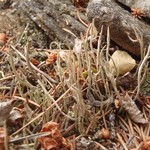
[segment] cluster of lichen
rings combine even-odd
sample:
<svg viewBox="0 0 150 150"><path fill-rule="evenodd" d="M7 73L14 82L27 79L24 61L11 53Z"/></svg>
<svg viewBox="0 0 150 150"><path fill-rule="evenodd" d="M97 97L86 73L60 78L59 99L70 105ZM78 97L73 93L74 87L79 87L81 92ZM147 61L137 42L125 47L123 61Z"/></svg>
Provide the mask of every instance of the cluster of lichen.
<svg viewBox="0 0 150 150"><path fill-rule="evenodd" d="M150 94L150 74L148 74L145 78L141 86L141 93L144 95L149 96Z"/></svg>

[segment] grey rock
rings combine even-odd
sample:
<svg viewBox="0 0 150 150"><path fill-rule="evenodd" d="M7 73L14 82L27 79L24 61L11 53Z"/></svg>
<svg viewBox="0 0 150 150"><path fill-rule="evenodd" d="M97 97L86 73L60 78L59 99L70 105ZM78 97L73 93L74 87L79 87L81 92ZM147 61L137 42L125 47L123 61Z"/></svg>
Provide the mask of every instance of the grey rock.
<svg viewBox="0 0 150 150"><path fill-rule="evenodd" d="M138 9L143 13L144 13L146 17L150 18L150 0L115 0L131 8Z"/></svg>

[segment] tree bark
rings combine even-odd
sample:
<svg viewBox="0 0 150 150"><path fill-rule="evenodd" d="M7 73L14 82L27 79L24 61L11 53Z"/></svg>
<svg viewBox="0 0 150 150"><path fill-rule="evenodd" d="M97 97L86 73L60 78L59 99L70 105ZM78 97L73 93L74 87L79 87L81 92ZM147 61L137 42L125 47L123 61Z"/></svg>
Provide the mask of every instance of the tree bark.
<svg viewBox="0 0 150 150"><path fill-rule="evenodd" d="M115 0L92 0L92 1L88 6L87 11L87 15L90 21L92 21L92 19L95 19L95 25L98 30L100 30L102 25L104 25L104 29L105 29L104 33L106 33L106 29L109 25L110 31L110 36L113 41L114 41L123 48L136 55L139 56L142 50L147 47L150 43L150 26L142 20L140 20L136 18L129 12L120 6L119 5Z"/></svg>
<svg viewBox="0 0 150 150"><path fill-rule="evenodd" d="M131 8L132 10L132 8L140 10L141 14L142 12L144 16L150 19L150 0L116 0L122 4L127 6Z"/></svg>
<svg viewBox="0 0 150 150"><path fill-rule="evenodd" d="M68 43L69 45L73 45L75 37L76 36L78 36L79 37L81 33L85 32L86 28L79 20L77 17L77 12L75 7L74 7L72 2L68 0L22 0L20 2L19 8L26 14L43 30L44 30L51 40L58 40L62 42L63 43ZM87 20L87 18L84 13L80 13L80 15L83 20Z"/></svg>
<svg viewBox="0 0 150 150"><path fill-rule="evenodd" d="M95 19L95 25L98 30L100 30L102 25L104 25L104 33L106 36L106 30L109 25L110 31L110 38L119 45L127 51L131 52L135 55L140 56L142 50L148 46L150 42L150 24L147 22L143 22L146 20L136 18L128 11L122 7L116 1L118 0L92 0L89 4L87 8L87 12L88 20L85 13L80 12L80 16L85 22L92 21L92 19ZM73 46L75 37L80 37L80 33L85 33L87 27L83 25L77 16L77 8L73 4L72 0L19 0L20 5L19 6L20 10L26 14L47 34L52 41L56 40L66 44L66 43ZM87 0L82 0L85 1Z"/></svg>

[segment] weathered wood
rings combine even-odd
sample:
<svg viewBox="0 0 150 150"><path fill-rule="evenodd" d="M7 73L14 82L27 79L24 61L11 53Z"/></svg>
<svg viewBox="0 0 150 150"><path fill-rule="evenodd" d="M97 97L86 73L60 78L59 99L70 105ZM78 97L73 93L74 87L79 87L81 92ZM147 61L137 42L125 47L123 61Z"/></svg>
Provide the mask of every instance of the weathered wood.
<svg viewBox="0 0 150 150"><path fill-rule="evenodd" d="M51 40L58 40L62 42L63 43L69 43L71 46L74 42L75 36L79 36L81 33L85 32L86 28L78 19L77 16L76 8L74 7L72 2L68 0L61 0L57 1L53 0L21 0L19 8L33 20L41 29L45 31L45 33L49 36ZM82 13L83 14L80 14L82 19L85 20L87 20L86 16ZM76 35L74 36L66 31L66 29L74 34Z"/></svg>
<svg viewBox="0 0 150 150"><path fill-rule="evenodd" d="M106 27L110 26L110 36L113 41L114 41L123 48L134 54L138 56L140 55L140 46L141 46L138 41L135 41L131 40L131 38L136 40L137 38L135 35L135 29L141 36L141 40L139 40L143 43L143 47L142 49L146 47L150 44L150 26L137 18L133 17L131 13L126 10L118 5L115 0L92 0L89 4L87 10L87 15L90 21L92 21L92 19L95 19L95 25L98 30L100 30L103 24L106 31ZM104 31L105 33L107 32L105 31Z"/></svg>
<svg viewBox="0 0 150 150"><path fill-rule="evenodd" d="M92 0L89 4L87 10L87 15L90 21L95 18L95 24L98 30L101 29L101 26L104 25L104 33L106 33L106 27L109 26L110 28L110 38L123 48L128 51L138 56L140 55L141 47L142 45L139 44L139 41L136 41L137 37L135 35L135 29L139 36L140 33L141 35L140 43L144 42L143 43L144 48L147 47L150 42L150 25L142 19L141 20L132 16L131 12L129 12L120 6L117 2L122 0ZM77 16L76 8L73 4L73 0L19 0L20 5L19 6L20 10L26 14L49 36L52 41L54 40L61 41L61 43L68 43L73 46L75 37L76 36L79 37L82 32L83 34L86 30L86 27L80 22ZM87 17L84 13L80 13L80 15L83 20L87 21ZM71 33L68 32L66 30L70 31ZM72 32L75 36L71 34ZM130 39L134 39L134 41Z"/></svg>
<svg viewBox="0 0 150 150"><path fill-rule="evenodd" d="M150 0L116 0L119 2L131 8L132 10L132 8L140 10L145 16L146 17L150 18Z"/></svg>

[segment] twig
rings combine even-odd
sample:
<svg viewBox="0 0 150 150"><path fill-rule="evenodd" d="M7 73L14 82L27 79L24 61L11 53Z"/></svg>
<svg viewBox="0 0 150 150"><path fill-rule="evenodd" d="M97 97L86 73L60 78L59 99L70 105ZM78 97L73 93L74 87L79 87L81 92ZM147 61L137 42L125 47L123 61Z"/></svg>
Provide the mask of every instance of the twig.
<svg viewBox="0 0 150 150"><path fill-rule="evenodd" d="M103 150L108 150L108 149L104 147L104 146L99 143L95 141L94 143L97 145L99 146L97 147L99 147Z"/></svg>
<svg viewBox="0 0 150 150"><path fill-rule="evenodd" d="M69 118L69 119L74 121L75 119L68 115L63 112L57 103L53 98L48 92L44 86L41 82L42 81L38 80L39 85L40 85L44 92L50 99L55 105L57 108L61 113L62 114L66 117Z"/></svg>
<svg viewBox="0 0 150 150"><path fill-rule="evenodd" d="M42 133L38 133L30 135L24 137L20 137L16 139L13 139L9 140L9 143L20 142L27 139L30 140L30 139L42 137L47 136L51 134L51 132L44 132Z"/></svg>
<svg viewBox="0 0 150 150"><path fill-rule="evenodd" d="M38 79L38 76L32 66L29 59L29 43L27 43L27 46L25 48L26 55L26 59L27 65L30 71L36 79L37 77Z"/></svg>
<svg viewBox="0 0 150 150"><path fill-rule="evenodd" d="M63 30L72 35L75 37L77 37L74 33L69 30L65 28L62 28Z"/></svg>
<svg viewBox="0 0 150 150"><path fill-rule="evenodd" d="M142 142L134 149L137 150L141 150L141 148L143 144L143 142Z"/></svg>
<svg viewBox="0 0 150 150"><path fill-rule="evenodd" d="M13 56L11 51L9 51L9 56L10 54L9 59L9 61L13 72L16 78L18 79L19 83L25 85L29 87L34 87L28 82L24 82L24 80L20 78L20 77L16 70L13 60Z"/></svg>
<svg viewBox="0 0 150 150"><path fill-rule="evenodd" d="M28 103L29 103L39 108L40 108L40 105L39 105L32 100L28 99ZM25 102L27 102L27 100L25 98L17 96L13 96L13 99L17 99L21 100Z"/></svg>
<svg viewBox="0 0 150 150"><path fill-rule="evenodd" d="M49 79L49 81L53 83L57 83L58 82L53 79L47 74L39 69L31 63L31 65L33 68L34 69L38 72L44 76L48 79ZM11 46L11 48L17 52L21 57L22 58L26 61L26 59L23 55L23 54L18 51L14 46Z"/></svg>
<svg viewBox="0 0 150 150"><path fill-rule="evenodd" d="M117 136L120 142L125 150L128 150L128 148L127 148L125 143L120 135L117 133Z"/></svg>
<svg viewBox="0 0 150 150"><path fill-rule="evenodd" d="M128 121L130 134L135 135L136 135L134 130L133 123L129 117L128 116ZM139 144L136 138L132 139L134 140L134 144L137 145Z"/></svg>
<svg viewBox="0 0 150 150"><path fill-rule="evenodd" d="M106 53L106 61L108 62L109 61L108 57L109 55L110 41L110 29L108 25L107 30L107 40Z"/></svg>
<svg viewBox="0 0 150 150"><path fill-rule="evenodd" d="M0 87L0 90L10 90L11 88L12 87L8 87L4 86L5 87Z"/></svg>
<svg viewBox="0 0 150 150"><path fill-rule="evenodd" d="M42 112L37 116L26 124L14 133L10 136L13 136L17 134L29 125L33 122L35 121L42 116L48 111L52 109L55 105L54 103L48 107L44 112ZM71 87L63 94L55 101L56 103L60 102L65 95L69 92Z"/></svg>
<svg viewBox="0 0 150 150"><path fill-rule="evenodd" d="M12 76L8 76L6 77L0 78L0 81L11 79L16 76L14 75L10 75Z"/></svg>
<svg viewBox="0 0 150 150"><path fill-rule="evenodd" d="M105 114L103 110L102 111L102 115L105 128L108 129L105 117Z"/></svg>
<svg viewBox="0 0 150 150"><path fill-rule="evenodd" d="M86 27L88 27L88 24L84 22L81 18L79 14L79 10L77 8L77 16L80 22Z"/></svg>
<svg viewBox="0 0 150 150"><path fill-rule="evenodd" d="M129 148L131 142L132 142L135 137L134 135L131 135L127 141L126 144Z"/></svg>
<svg viewBox="0 0 150 150"><path fill-rule="evenodd" d="M27 26L26 24L25 28L17 42L17 44L15 46L19 45L23 37L27 30L29 26L29 23L27 23Z"/></svg>
<svg viewBox="0 0 150 150"><path fill-rule="evenodd" d="M103 53L103 51L101 51L100 56L101 59L100 60L101 67L102 67L107 77L111 83L114 90L119 99L121 99L120 96L118 89L117 90L116 80L114 76L110 70L109 68L108 61L106 60L104 60ZM109 94L110 94L110 90L108 86L107 86Z"/></svg>
<svg viewBox="0 0 150 150"><path fill-rule="evenodd" d="M5 139L4 140L5 150L9 150L8 142L9 140L7 126L7 122L6 124L7 120L4 121L4 125Z"/></svg>
<svg viewBox="0 0 150 150"><path fill-rule="evenodd" d="M138 96L140 91L141 81L140 82L141 77L141 73L145 63L147 61L150 54L150 44L147 51L147 53L144 58L139 68L138 72L138 76L137 81L138 83L136 95L134 99L134 102L136 100Z"/></svg>
<svg viewBox="0 0 150 150"><path fill-rule="evenodd" d="M4 79L4 75L3 71L0 71L1 74Z"/></svg>

